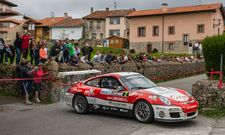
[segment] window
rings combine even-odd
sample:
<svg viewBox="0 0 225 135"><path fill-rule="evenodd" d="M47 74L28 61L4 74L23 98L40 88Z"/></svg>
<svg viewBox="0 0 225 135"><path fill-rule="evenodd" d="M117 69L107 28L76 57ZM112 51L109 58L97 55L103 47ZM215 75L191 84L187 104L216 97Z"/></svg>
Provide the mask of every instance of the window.
<svg viewBox="0 0 225 135"><path fill-rule="evenodd" d="M97 28L100 29L101 27L101 21L97 21Z"/></svg>
<svg viewBox="0 0 225 135"><path fill-rule="evenodd" d="M173 43L169 43L168 51L169 50L175 50L175 44Z"/></svg>
<svg viewBox="0 0 225 135"><path fill-rule="evenodd" d="M85 83L85 85L96 87L100 87L100 78L96 78L96 79L91 80Z"/></svg>
<svg viewBox="0 0 225 135"><path fill-rule="evenodd" d="M35 24L29 24L28 26L28 30L35 30Z"/></svg>
<svg viewBox="0 0 225 135"><path fill-rule="evenodd" d="M146 28L144 27L139 27L138 30L138 37L145 37L146 35Z"/></svg>
<svg viewBox="0 0 225 135"><path fill-rule="evenodd" d="M110 18L110 24L120 24L120 17L112 17L114 18Z"/></svg>
<svg viewBox="0 0 225 135"><path fill-rule="evenodd" d="M92 39L96 39L96 33L92 33Z"/></svg>
<svg viewBox="0 0 225 135"><path fill-rule="evenodd" d="M175 26L169 26L168 29L168 35L175 35Z"/></svg>
<svg viewBox="0 0 225 135"><path fill-rule="evenodd" d="M197 26L197 33L204 33L205 31L205 25L204 24L200 24L198 25Z"/></svg>
<svg viewBox="0 0 225 135"><path fill-rule="evenodd" d="M89 24L89 28L92 29L93 29L93 21L90 21Z"/></svg>
<svg viewBox="0 0 225 135"><path fill-rule="evenodd" d="M187 34L183 35L183 43L184 45L188 45L189 40L189 36L190 35Z"/></svg>
<svg viewBox="0 0 225 135"><path fill-rule="evenodd" d="M109 36L120 36L120 30L118 29L114 29L116 30L110 30L109 32Z"/></svg>
<svg viewBox="0 0 225 135"><path fill-rule="evenodd" d="M159 26L153 26L153 36L159 36Z"/></svg>
<svg viewBox="0 0 225 135"><path fill-rule="evenodd" d="M122 86L119 81L114 78L110 77L104 77L106 78L102 78L101 81L101 87L103 88L114 89L118 86Z"/></svg>

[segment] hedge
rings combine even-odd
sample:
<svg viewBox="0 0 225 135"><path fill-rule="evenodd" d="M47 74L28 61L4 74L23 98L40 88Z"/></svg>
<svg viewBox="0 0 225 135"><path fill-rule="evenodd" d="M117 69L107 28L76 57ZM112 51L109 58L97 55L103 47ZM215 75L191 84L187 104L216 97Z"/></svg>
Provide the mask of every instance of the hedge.
<svg viewBox="0 0 225 135"><path fill-rule="evenodd" d="M203 49L203 53L205 61L205 65L206 71L211 71L212 67L215 71L219 71L220 69L221 53L223 53L223 73L225 73L224 71L225 71L224 65L225 63L225 33L224 35L208 37L204 39L202 45Z"/></svg>

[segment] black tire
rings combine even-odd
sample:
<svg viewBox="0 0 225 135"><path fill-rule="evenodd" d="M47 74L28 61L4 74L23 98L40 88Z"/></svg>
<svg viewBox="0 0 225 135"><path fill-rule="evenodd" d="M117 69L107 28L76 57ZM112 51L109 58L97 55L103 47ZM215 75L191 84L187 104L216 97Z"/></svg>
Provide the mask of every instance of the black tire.
<svg viewBox="0 0 225 135"><path fill-rule="evenodd" d="M73 102L73 107L75 111L79 114L83 114L87 113L89 109L89 105L87 99L82 95L75 95Z"/></svg>
<svg viewBox="0 0 225 135"><path fill-rule="evenodd" d="M148 101L140 100L142 101L138 101L135 105L133 110L134 116L139 122L144 123L150 123L154 121L154 111L150 103L146 102Z"/></svg>

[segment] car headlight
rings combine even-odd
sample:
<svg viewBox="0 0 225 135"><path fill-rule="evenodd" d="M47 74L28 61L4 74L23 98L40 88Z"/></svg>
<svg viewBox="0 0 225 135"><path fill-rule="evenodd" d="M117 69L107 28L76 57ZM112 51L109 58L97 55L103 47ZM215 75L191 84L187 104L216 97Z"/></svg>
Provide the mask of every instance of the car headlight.
<svg viewBox="0 0 225 135"><path fill-rule="evenodd" d="M171 105L171 103L168 98L161 96L159 96L159 99L166 105Z"/></svg>

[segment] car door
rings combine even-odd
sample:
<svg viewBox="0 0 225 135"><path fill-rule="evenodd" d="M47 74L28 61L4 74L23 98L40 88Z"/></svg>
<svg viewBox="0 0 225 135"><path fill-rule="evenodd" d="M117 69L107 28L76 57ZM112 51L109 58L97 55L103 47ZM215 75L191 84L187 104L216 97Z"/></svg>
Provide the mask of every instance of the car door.
<svg viewBox="0 0 225 135"><path fill-rule="evenodd" d="M124 109L128 109L132 108L132 105L128 103L129 94L127 90L123 87L119 80L113 77L105 77L101 79L101 88L102 88L98 96L103 102L105 106L109 106L109 109L112 109L117 110L115 109L122 111L126 111ZM123 108L123 109L122 110L119 108Z"/></svg>

